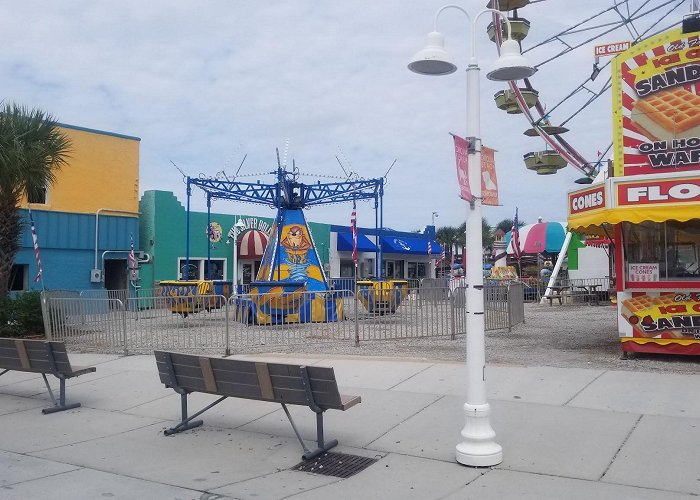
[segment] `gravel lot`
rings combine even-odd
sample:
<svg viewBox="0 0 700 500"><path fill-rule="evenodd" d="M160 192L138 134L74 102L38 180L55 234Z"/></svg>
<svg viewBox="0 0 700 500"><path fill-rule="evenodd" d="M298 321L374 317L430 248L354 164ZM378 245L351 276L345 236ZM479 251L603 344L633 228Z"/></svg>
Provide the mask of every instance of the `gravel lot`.
<svg viewBox="0 0 700 500"><path fill-rule="evenodd" d="M487 363L492 365L569 367L640 371L655 371L671 373L700 373L700 358L693 356L684 356L636 354L627 359L620 359L621 352L616 323L616 309L611 305L589 306L525 304L526 322L512 329L486 333ZM464 336L459 336L455 341L439 338L408 340L367 342L357 347L346 344L314 344L277 349L276 353L322 353L330 355L349 355L395 357L431 360L465 362L465 347Z"/></svg>

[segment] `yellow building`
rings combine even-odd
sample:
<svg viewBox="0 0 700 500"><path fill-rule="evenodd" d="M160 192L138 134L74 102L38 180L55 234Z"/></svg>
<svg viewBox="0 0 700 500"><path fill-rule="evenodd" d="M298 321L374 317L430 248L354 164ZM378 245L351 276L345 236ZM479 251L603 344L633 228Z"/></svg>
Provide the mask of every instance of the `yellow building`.
<svg viewBox="0 0 700 500"><path fill-rule="evenodd" d="M97 210L104 207L133 212L138 212L139 166L139 154L140 138L61 124L60 129L70 138L72 145L68 165L56 173L57 181L48 191L45 200L33 200L32 208L36 209L74 213L95 214Z"/></svg>

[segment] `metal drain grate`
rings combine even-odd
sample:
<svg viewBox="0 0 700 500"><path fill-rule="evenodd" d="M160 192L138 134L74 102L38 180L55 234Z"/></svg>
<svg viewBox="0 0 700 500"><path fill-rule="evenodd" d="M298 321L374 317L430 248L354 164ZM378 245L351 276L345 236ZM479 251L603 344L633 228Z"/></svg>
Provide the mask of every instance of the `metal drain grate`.
<svg viewBox="0 0 700 500"><path fill-rule="evenodd" d="M327 452L312 460L300 462L291 469L342 478L347 478L363 470L377 461L377 459L353 455L338 453Z"/></svg>

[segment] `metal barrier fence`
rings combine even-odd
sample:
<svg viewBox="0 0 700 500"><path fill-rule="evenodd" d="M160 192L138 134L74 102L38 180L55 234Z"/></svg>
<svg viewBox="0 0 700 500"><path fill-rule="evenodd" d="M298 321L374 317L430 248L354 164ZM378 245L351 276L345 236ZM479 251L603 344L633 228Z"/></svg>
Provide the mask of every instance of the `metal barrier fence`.
<svg viewBox="0 0 700 500"><path fill-rule="evenodd" d="M569 291L565 295L570 297L569 303L576 304L582 302L587 295L596 294L600 301L610 300L609 290L615 288L610 285L610 280L607 276L598 278L578 278L574 279L562 278L558 278L555 282L555 286L565 288ZM485 280L486 284L494 285L499 284L504 286L510 283L520 283L523 290L523 300L526 302L539 302L545 294L547 283L540 278L532 277L524 277L516 280L498 279L494 279L490 278Z"/></svg>
<svg viewBox="0 0 700 500"><path fill-rule="evenodd" d="M415 288L392 288L379 291L358 291L300 292L283 296L239 294L228 298L220 295L170 296L145 296L140 293L106 294L100 297L93 293L68 295L46 292L42 301L47 337L52 340L64 341L77 350L118 353L150 352L155 349L186 351L243 352L302 344L330 342L358 345L362 342L429 337L454 337L467 333L466 288L433 287L422 285ZM509 329L523 319L522 289L513 284L485 287L485 318L487 330ZM264 312L279 307L285 307L291 314L271 315Z"/></svg>

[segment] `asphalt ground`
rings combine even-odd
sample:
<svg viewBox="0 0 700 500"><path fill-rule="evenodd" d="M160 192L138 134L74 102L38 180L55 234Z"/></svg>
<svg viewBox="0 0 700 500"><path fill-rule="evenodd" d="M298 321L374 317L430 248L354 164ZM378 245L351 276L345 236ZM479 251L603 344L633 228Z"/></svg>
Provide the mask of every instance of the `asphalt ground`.
<svg viewBox="0 0 700 500"><path fill-rule="evenodd" d="M588 368L595 369L696 374L700 372L700 359L694 356L647 354L634 353L627 359L621 359L621 351L617 328L617 309L609 304L597 306L581 305L546 305L525 303L525 323L516 326L510 330L491 331L486 333L486 364L512 366L548 366L562 368ZM375 356L410 359L442 361L466 361L465 336L461 335L452 340L447 337L365 342L358 347L345 343L312 344L275 348L270 350L280 353L307 353L311 354Z"/></svg>

